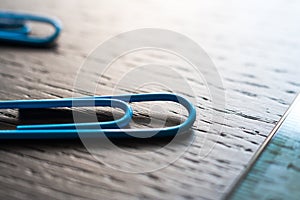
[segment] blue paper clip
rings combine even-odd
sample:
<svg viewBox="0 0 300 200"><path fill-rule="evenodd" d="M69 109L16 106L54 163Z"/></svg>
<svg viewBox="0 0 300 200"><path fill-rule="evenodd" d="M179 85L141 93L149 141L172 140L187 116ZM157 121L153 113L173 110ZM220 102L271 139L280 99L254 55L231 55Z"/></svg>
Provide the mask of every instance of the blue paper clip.
<svg viewBox="0 0 300 200"><path fill-rule="evenodd" d="M112 138L145 137L154 137L171 136L188 131L193 124L196 118L196 111L193 105L186 99L178 95L166 93L150 93L146 94L133 94L113 96L100 96L77 98L69 99L71 98L55 100L24 100L0 101L0 109L11 108L41 108L58 107L87 106L92 106L94 101L96 105L118 107L125 111L125 115L119 120L108 122L84 123L51 124L35 125L19 125L16 130L0 130L0 139L59 139L78 138L78 134L84 137L97 137L106 136ZM127 103L136 102L143 102L146 101L171 101L176 102L184 106L187 110L189 114L187 118L182 124L170 127L146 129L121 129L124 127L131 121L132 115L132 111L130 107Z"/></svg>
<svg viewBox="0 0 300 200"><path fill-rule="evenodd" d="M59 35L61 30L61 23L57 20L47 17L40 16L27 14L21 14L10 12L0 12L0 41L10 43L26 45L35 46L46 46L54 42ZM26 22L28 21L32 21L50 24L54 27L55 30L53 34L49 36L44 37L30 36L31 29Z"/></svg>

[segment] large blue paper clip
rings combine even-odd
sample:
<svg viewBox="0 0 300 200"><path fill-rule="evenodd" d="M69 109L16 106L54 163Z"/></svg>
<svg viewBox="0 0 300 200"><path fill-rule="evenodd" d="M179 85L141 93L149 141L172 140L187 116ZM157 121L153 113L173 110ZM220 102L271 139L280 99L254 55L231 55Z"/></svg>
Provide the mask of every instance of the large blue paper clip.
<svg viewBox="0 0 300 200"><path fill-rule="evenodd" d="M0 41L8 43L35 46L47 46L51 44L56 40L60 33L61 29L61 24L57 19L53 19L48 17L34 15L28 14L22 14L11 12L6 12L0 11ZM31 31L30 26L26 23L30 21L49 24L54 27L54 31L50 36L40 37L31 35Z"/></svg>
<svg viewBox="0 0 300 200"><path fill-rule="evenodd" d="M81 137L95 137L104 136L111 138L126 138L143 136L144 137L155 137L174 136L178 133L183 133L188 131L193 124L196 118L196 111L194 106L186 99L178 95L167 93L147 93L145 94L133 94L114 96L99 96L75 98L70 99L70 98L54 100L22 100L0 101L0 108L3 109L30 108L41 108L64 107L76 107L99 106L108 106L122 109L125 113L120 119L112 121L106 122L77 123L55 124L31 125L21 125L17 126L16 130L0 130L0 139L67 139L78 138L79 133ZM124 129L131 121L133 113L129 103L134 102L143 102L146 101L171 101L176 102L184 106L190 114L184 122L178 125L170 127L146 129Z"/></svg>

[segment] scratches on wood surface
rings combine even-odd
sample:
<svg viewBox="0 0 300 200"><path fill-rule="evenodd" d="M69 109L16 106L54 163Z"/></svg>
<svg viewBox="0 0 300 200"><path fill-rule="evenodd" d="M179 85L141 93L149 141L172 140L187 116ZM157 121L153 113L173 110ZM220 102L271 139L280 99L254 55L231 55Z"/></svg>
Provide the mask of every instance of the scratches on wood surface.
<svg viewBox="0 0 300 200"><path fill-rule="evenodd" d="M56 16L62 20L64 29L56 48L46 49L37 49L8 46L0 46L0 99L36 99L69 97L73 95L73 86L78 70L91 51L100 43L112 36L128 30L147 27L158 27L173 30L186 35L197 42L208 54L215 64L222 78L226 94L226 108L221 110L213 109L203 82L192 75L188 68L162 53L151 52L122 59L116 64L116 70L102 76L101 85L95 92L100 95L109 93L120 77L135 66L154 61L164 64L174 64L182 75L186 77L193 87L203 92L195 94L199 101L197 105L197 121L201 126L194 126L194 134L167 148L165 152L158 152L154 160L138 155L134 158L126 157L123 162L115 160L116 152L112 152L102 159L109 159L110 164L117 167L121 165L136 167L136 161L142 161L147 164L167 163L167 154L183 149L186 141L193 140L189 147L177 161L167 167L150 173L136 174L125 173L112 169L91 156L80 141L64 141L60 140L42 141L0 141L0 199L168 199L218 199L228 191L228 187L246 165L251 157L299 91L299 29L297 25L299 2L268 1L264 3L249 1L242 3L235 1L231 3L219 1L160 2L156 1L141 2L137 1L126 2L120 1L45 1L41 2L16 0L12 1L0 0L1 8ZM0 125L4 128L11 128L20 123L27 123L26 118L34 113L24 113L13 110L0 110ZM122 149L141 152L164 146L168 141L156 141L141 142L137 141L126 141L117 143ZM149 121L148 105L134 104L136 128L153 126ZM225 116L222 131L208 130L209 126L216 124L209 116L213 110ZM119 88L121 93L161 91L162 87L144 88L137 90L123 86ZM180 108L174 106L174 111L168 112L168 124L177 124L180 120ZM88 82L100 76L99 71L93 69L84 71ZM160 78L176 82L176 76L157 72L152 72ZM72 121L69 109L57 112L65 118L61 121ZM111 119L111 111L101 110L101 120ZM157 121L163 120L161 116L156 114ZM83 96L88 91L80 91ZM104 61L95 60L96 64ZM53 121L57 120L54 114Z"/></svg>

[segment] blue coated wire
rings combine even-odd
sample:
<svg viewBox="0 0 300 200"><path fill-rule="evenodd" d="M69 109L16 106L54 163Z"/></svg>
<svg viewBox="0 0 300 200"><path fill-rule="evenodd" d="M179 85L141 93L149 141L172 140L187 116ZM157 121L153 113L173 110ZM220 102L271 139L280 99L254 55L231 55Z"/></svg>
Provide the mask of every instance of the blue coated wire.
<svg viewBox="0 0 300 200"><path fill-rule="evenodd" d="M46 46L54 42L59 35L62 27L60 22L56 19L54 19L47 17L35 15L28 14L24 14L9 12L0 11L0 41L18 44L36 46ZM30 27L25 23L28 21L32 21L37 22L46 23L53 26L55 30L53 34L45 37L39 37L30 35Z"/></svg>
<svg viewBox="0 0 300 200"><path fill-rule="evenodd" d="M83 107L94 106L113 107L122 109L124 112L124 116L116 120L103 122L82 123L82 124L102 128L113 128L124 127L128 125L132 118L133 113L131 107L125 102L115 99L60 99L45 99L43 100L18 100L0 101L0 109L19 109L42 108L67 107ZM32 139L55 138L73 138L77 137L74 133L63 136L60 132L60 130L51 131L45 130L30 131L22 130L0 130L0 139ZM76 123L76 127L80 127L81 123Z"/></svg>
<svg viewBox="0 0 300 200"><path fill-rule="evenodd" d="M88 100L92 101L105 100L111 101L115 100L129 103L133 102L156 101L169 101L176 102L184 106L188 110L189 115L183 123L175 126L162 128L140 129L121 129L125 126L119 126L118 128L106 126L105 128L102 124L98 124L102 127L91 125L90 123L70 124L61 124L39 125L21 125L17 127L17 130L0 130L0 139L6 138L7 139L41 139L78 138L78 133L82 137L97 137L106 136L112 138L117 138L140 137L140 136L147 137L152 137L173 136L179 133L183 133L189 130L193 124L196 118L196 111L192 103L183 97L178 95L167 93L148 93L146 94L130 94L114 96L99 96L57 100L57 106L61 106L58 101L67 101L70 107L70 101L72 101L74 106L79 106L76 104L80 104L80 100L84 101ZM22 108L16 106L24 106L28 100L18 101L4 101L0 102L0 108L7 108L11 105L9 108ZM47 100L30 100L31 104L35 104L36 101L41 104L40 108L47 106Z"/></svg>

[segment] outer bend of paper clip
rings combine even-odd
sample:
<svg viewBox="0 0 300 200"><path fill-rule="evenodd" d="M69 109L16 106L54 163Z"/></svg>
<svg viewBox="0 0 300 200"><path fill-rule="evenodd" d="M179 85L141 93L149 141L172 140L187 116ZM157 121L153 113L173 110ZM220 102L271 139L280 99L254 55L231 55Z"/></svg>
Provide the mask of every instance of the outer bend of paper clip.
<svg viewBox="0 0 300 200"><path fill-rule="evenodd" d="M19 109L42 108L67 107L85 107L94 106L113 107L123 109L124 113L123 117L113 121L84 123L86 126L108 128L116 128L123 127L128 125L132 118L132 110L130 106L125 102L115 99L73 99L75 100L67 99L47 99L43 100L20 100L0 101L0 109ZM63 134L64 130L44 130L38 129L40 130L0 130L0 139L38 139L53 138L51 139L60 138L77 138L78 136L75 128L70 133ZM80 126L79 122L76 126ZM37 124L32 126L38 126Z"/></svg>
<svg viewBox="0 0 300 200"><path fill-rule="evenodd" d="M144 94L133 94L113 96L106 96L94 97L97 98L105 98L118 99L129 103L134 102L158 101L169 101L178 103L182 105L188 112L188 116L186 120L182 123L178 125L169 127L160 128L138 129L123 129L103 130L106 136L114 138L125 137L136 137L140 138L142 136L143 138L154 137L164 137L175 136L176 134L180 134L188 131L192 127L194 122L196 119L196 110L192 103L188 100L182 96L170 93L146 93Z"/></svg>
<svg viewBox="0 0 300 200"><path fill-rule="evenodd" d="M37 46L45 46L50 44L55 41L55 40L59 35L62 27L60 22L56 19L51 18L42 16L28 14L24 14L9 12L0 11L0 41L3 41L12 43L28 45ZM48 36L44 37L30 36L30 28L26 25L26 21L32 21L50 24L54 27L55 30L54 33Z"/></svg>
<svg viewBox="0 0 300 200"><path fill-rule="evenodd" d="M148 93L144 94L133 94L113 96L104 96L86 97L86 99L110 99L119 100L130 103L133 102L158 101L169 101L176 102L184 106L187 110L189 114L186 120L182 124L175 126L162 128L142 129L109 129L101 127L103 129L98 129L92 128L89 124L81 123L80 126L76 125L72 124L48 125L32 125L18 126L18 130L37 132L41 129L48 129L47 131L50 133L54 131L61 132L61 137L65 136L70 135L75 132L81 134L81 136L94 137L99 137L99 135L104 135L108 137L114 138L139 137L150 137L173 136L178 133L182 133L188 131L193 124L196 118L196 111L194 107L191 102L184 98L178 95L167 93ZM55 128L56 125L57 129L53 130L49 130ZM77 130L72 128L76 126ZM72 100L79 99L76 98ZM51 134L48 135L51 136Z"/></svg>

